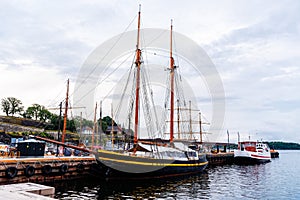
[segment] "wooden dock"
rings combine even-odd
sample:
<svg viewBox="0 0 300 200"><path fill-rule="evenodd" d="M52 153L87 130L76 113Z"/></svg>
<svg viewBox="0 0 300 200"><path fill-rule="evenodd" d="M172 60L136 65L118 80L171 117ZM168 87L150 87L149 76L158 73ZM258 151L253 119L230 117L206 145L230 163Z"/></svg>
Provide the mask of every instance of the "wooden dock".
<svg viewBox="0 0 300 200"><path fill-rule="evenodd" d="M234 153L232 152L228 152L224 153L218 152L220 153L208 153L207 152L206 157L209 163L208 165L211 166L223 165L228 164L233 164L234 158Z"/></svg>
<svg viewBox="0 0 300 200"><path fill-rule="evenodd" d="M76 179L84 178L89 176L94 177L98 177L102 169L98 168L97 162L94 156L63 156L59 157L53 156L44 156L46 157L22 158L0 158L0 185L9 184L22 183L26 183L30 182L35 183L46 183L53 182ZM209 163L209 167L220 165L228 164L232 164L234 156L233 152L221 152L217 153L207 153L206 156Z"/></svg>
<svg viewBox="0 0 300 200"><path fill-rule="evenodd" d="M44 156L46 157L26 158L0 158L0 185L6 184L19 183L32 182L37 183L52 182L62 180L67 180L80 178L85 177L90 174L91 167L96 164L96 159L92 156L81 157L71 156L66 157Z"/></svg>

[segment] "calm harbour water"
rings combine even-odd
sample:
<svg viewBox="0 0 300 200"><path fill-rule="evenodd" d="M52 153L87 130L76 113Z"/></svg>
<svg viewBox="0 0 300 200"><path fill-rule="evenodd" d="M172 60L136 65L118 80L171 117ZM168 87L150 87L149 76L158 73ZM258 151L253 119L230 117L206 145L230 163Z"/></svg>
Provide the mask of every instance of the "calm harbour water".
<svg viewBox="0 0 300 200"><path fill-rule="evenodd" d="M56 189L56 194L55 198L64 199L300 199L300 151L279 151L281 158L272 159L272 162L264 164L248 166L228 165L206 169L202 174L196 176L184 177L174 179L149 181L130 183L131 182L109 183L92 180L80 180L62 183L54 185Z"/></svg>

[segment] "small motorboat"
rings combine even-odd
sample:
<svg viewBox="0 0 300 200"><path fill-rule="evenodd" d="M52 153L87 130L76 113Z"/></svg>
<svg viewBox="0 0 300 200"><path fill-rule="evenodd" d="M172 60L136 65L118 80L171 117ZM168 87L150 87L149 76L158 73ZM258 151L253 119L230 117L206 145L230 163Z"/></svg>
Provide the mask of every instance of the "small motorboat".
<svg viewBox="0 0 300 200"><path fill-rule="evenodd" d="M237 164L256 164L270 162L271 160L271 153L270 149L267 144L266 144L262 142L249 141L245 141L243 142L239 142L238 145L238 149L234 151L234 162Z"/></svg>

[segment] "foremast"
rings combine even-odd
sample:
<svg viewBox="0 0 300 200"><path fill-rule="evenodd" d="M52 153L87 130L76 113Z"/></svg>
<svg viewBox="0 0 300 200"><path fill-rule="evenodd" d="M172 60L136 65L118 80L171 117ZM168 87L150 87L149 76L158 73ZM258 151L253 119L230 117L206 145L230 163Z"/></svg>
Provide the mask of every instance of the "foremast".
<svg viewBox="0 0 300 200"><path fill-rule="evenodd" d="M174 60L172 54L172 33L173 29L172 20L171 21L170 38L170 143L173 143L174 135L174 69L175 71Z"/></svg>
<svg viewBox="0 0 300 200"><path fill-rule="evenodd" d="M139 99L140 81L140 74L141 58L140 39L140 19L141 9L141 5L139 5L138 20L138 28L137 37L136 54L136 58L135 62L136 68L136 90L135 95L136 93L135 100L135 117L134 134L134 144L136 145L138 142L138 138L139 120Z"/></svg>

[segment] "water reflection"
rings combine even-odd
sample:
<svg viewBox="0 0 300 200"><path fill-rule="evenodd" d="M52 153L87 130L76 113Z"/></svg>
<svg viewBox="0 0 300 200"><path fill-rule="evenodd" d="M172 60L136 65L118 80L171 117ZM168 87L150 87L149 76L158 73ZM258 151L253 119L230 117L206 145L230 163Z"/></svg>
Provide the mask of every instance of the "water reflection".
<svg viewBox="0 0 300 200"><path fill-rule="evenodd" d="M250 199L300 199L300 174L298 171L300 163L300 151L290 151L288 152L280 152L280 159L274 159L269 163L258 165L245 166L231 165L219 166L207 169L204 173L194 176L163 180L136 182L101 182L97 180L84 180L61 183L55 183L56 193L56 198L65 199L157 199Z"/></svg>
<svg viewBox="0 0 300 200"><path fill-rule="evenodd" d="M79 182L66 182L58 184L55 184L56 190L56 198L63 199L158 199L160 198L165 199L167 198L180 199L187 196L191 199L199 198L204 199L209 198L209 177L207 173L203 173L198 175L193 176L176 178L160 180L148 180L143 182L139 181L129 183L124 181L120 182L100 182L93 180L83 180Z"/></svg>

